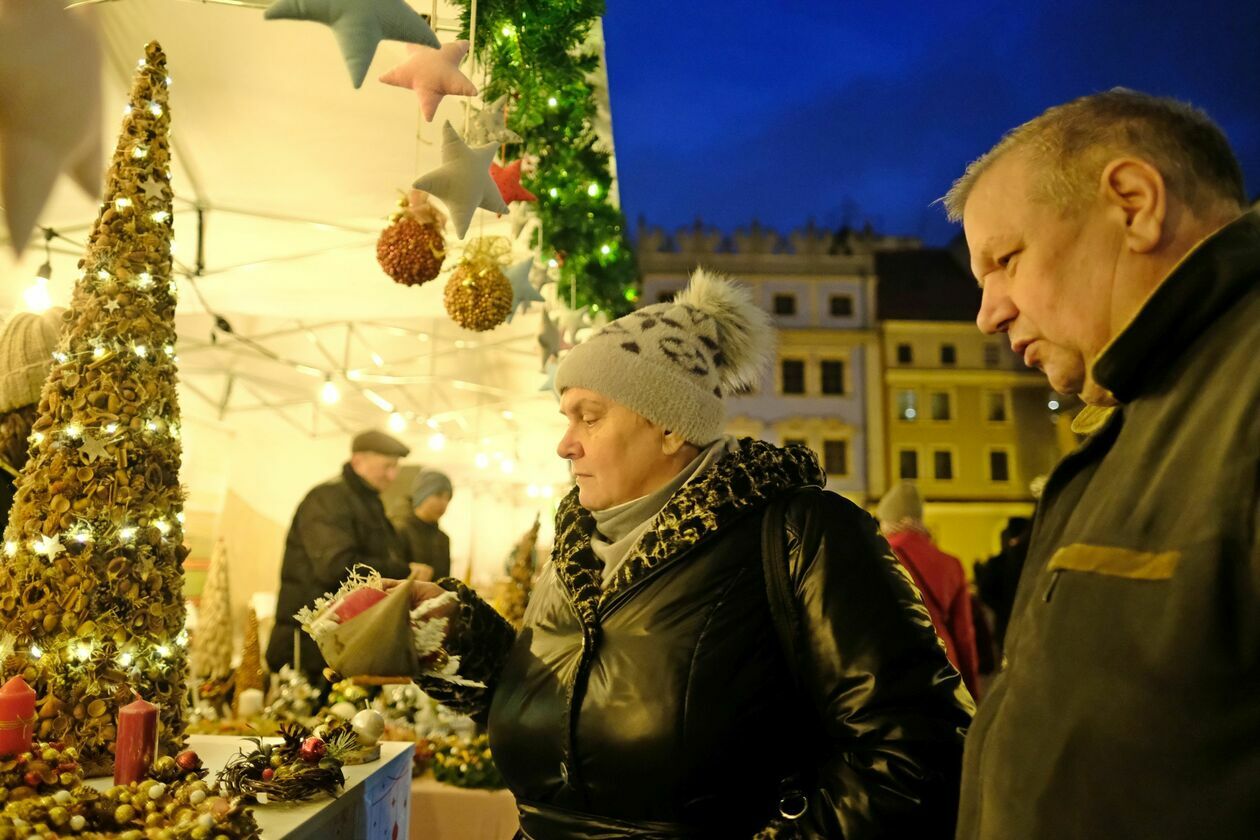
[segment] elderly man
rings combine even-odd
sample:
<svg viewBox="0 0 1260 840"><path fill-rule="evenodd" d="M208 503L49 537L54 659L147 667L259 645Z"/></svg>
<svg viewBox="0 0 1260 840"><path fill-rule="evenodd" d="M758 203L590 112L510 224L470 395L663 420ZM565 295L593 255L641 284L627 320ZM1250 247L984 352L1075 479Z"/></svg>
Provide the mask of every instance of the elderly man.
<svg viewBox="0 0 1260 840"><path fill-rule="evenodd" d="M399 529L407 557L413 569L414 575L422 580L433 580L450 575L451 564L449 536L438 527L439 521L446 512L453 495L452 483L447 475L435 470L423 470L416 476L411 493L412 515L408 516Z"/></svg>
<svg viewBox="0 0 1260 840"><path fill-rule="evenodd" d="M1260 824L1260 544L1258 540L1260 453L1260 216L1246 212L1241 171L1223 134L1204 114L1182 103L1115 89L1060 105L1016 129L970 167L946 197L951 216L962 220L983 297L977 322L985 333L1005 332L1025 363L1043 370L1056 390L1079 393L1097 409L1094 433L1058 466L1045 485L1005 647L1005 668L992 687L968 740L959 837L1031 840L1073 838L1252 838Z"/></svg>
<svg viewBox="0 0 1260 840"><path fill-rule="evenodd" d="M460 657L460 672L486 688L455 688L421 676L425 691L462 710L486 716L494 759L518 801L524 838L751 838L775 819L779 837L800 836L783 822L798 816L811 838L948 838L954 826L961 745L973 705L934 634L924 606L869 516L847 500L821 489L825 479L809 449L723 437L724 396L759 377L774 337L767 317L743 289L699 271L674 302L651 305L613 322L564 357L555 379L567 428L556 451L570 463L577 486L559 505L552 559L541 573L519 634L456 580L440 584L461 594L447 652ZM412 582L417 601L443 592L436 584Z"/></svg>
<svg viewBox="0 0 1260 840"><path fill-rule="evenodd" d="M354 566L364 564L391 578L407 578L409 571L396 532L386 516L379 494L389 487L397 476L400 459L410 452L405 445L386 434L375 430L362 432L353 439L351 456L339 476L312 488L297 508L286 539L275 623L267 649L267 665L274 671L285 665L293 665L294 639L298 638L302 669L316 686L323 683L324 660L313 640L299 630L293 614L325 593L337 590Z"/></svg>

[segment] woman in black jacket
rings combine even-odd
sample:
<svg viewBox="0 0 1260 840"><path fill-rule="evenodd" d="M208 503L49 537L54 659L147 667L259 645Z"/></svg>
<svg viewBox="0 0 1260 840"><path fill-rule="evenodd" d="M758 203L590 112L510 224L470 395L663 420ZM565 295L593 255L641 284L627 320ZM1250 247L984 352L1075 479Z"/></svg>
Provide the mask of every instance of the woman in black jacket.
<svg viewBox="0 0 1260 840"><path fill-rule="evenodd" d="M722 397L756 377L773 341L768 319L737 286L699 271L675 302L649 306L614 322L566 356L555 378L568 428L557 452L571 463L577 486L559 505L552 561L543 569L519 634L458 581L412 584L417 601L454 588L462 597L448 640L448 652L461 656L461 674L487 685L475 690L421 677L424 688L446 704L486 718L495 761L518 800L523 838L555 840L794 837L947 839L953 835L963 738L974 708L935 633L918 594L866 513L836 494L820 490L826 479L807 448L722 438ZM782 577L790 609L776 626L766 581ZM765 512L773 502L783 524L764 534ZM778 567L763 565L763 535L772 557L781 557Z"/></svg>

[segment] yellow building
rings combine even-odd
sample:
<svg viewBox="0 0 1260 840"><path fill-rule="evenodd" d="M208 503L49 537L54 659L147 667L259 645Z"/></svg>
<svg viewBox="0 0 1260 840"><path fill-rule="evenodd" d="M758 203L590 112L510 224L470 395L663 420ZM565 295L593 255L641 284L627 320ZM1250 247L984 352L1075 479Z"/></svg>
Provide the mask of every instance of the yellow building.
<svg viewBox="0 0 1260 840"><path fill-rule="evenodd" d="M1031 484L1048 473L1062 453L1058 432L1063 400L1054 395L1041 372L1027 369L1010 348L1005 335L984 336L973 323L979 304L979 289L957 259L946 250L926 249L878 256L880 346L884 365L884 416L887 420L885 463L890 482L914 481L925 501L925 521L943 549L959 557L967 566L998 551L999 535L1010 517L1030 515L1035 504Z"/></svg>

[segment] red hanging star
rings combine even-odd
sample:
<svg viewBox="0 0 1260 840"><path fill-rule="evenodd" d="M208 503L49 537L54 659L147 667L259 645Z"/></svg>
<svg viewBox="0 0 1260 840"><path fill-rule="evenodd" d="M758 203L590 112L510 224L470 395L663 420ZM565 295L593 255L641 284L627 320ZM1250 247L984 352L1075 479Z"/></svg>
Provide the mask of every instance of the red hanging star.
<svg viewBox="0 0 1260 840"><path fill-rule="evenodd" d="M522 161L518 159L504 166L492 163L490 169L491 176L495 182L505 203L516 201L537 201L537 197L522 186L520 182Z"/></svg>

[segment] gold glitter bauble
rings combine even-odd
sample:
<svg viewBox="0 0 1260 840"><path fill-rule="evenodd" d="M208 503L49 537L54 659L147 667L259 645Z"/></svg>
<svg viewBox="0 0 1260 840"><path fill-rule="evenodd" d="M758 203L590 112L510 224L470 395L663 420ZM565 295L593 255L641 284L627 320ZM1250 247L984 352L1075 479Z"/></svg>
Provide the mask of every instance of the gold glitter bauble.
<svg viewBox="0 0 1260 840"><path fill-rule="evenodd" d="M465 262L455 269L447 283L444 292L444 304L448 314L454 322L466 329L477 331L491 330L505 322L512 309L513 296L510 282L499 267L486 262L474 263Z"/></svg>
<svg viewBox="0 0 1260 840"><path fill-rule="evenodd" d="M381 267L395 282L409 286L423 284L435 278L441 270L446 254L444 237L437 225L421 223L409 215L403 214L380 234L377 245L377 259Z"/></svg>

